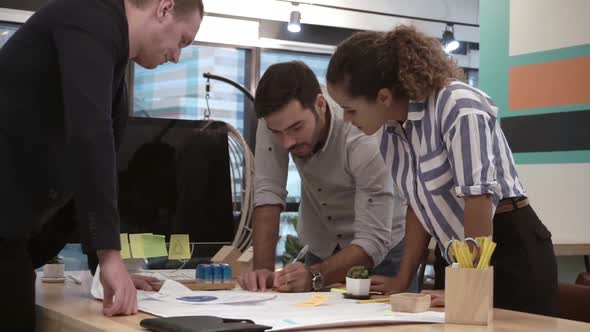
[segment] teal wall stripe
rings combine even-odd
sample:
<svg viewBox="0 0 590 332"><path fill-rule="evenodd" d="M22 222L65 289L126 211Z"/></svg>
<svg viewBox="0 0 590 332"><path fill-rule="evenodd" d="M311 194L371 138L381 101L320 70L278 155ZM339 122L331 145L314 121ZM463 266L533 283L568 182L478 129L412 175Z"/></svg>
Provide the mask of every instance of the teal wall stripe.
<svg viewBox="0 0 590 332"><path fill-rule="evenodd" d="M510 66L521 66L525 65L549 62L562 60L575 58L585 56L590 56L590 43L582 45L558 49L513 56L510 57Z"/></svg>
<svg viewBox="0 0 590 332"><path fill-rule="evenodd" d="M479 74L480 84L480 88L493 98L499 107L499 116L502 117L508 111L509 77L508 73L509 67L509 13L510 5L509 0L480 0L480 69Z"/></svg>
<svg viewBox="0 0 590 332"><path fill-rule="evenodd" d="M576 163L590 163L590 151L586 150L581 151L565 151L545 152L523 153L515 153L514 157L517 164L553 164Z"/></svg>

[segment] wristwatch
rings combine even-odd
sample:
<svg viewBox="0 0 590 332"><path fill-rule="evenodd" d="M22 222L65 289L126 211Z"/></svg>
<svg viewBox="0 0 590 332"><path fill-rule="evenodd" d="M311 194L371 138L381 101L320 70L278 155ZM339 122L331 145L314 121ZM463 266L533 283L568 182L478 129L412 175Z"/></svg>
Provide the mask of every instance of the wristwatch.
<svg viewBox="0 0 590 332"><path fill-rule="evenodd" d="M318 291L322 289L324 285L324 281L321 273L319 272L313 272L312 270L312 287L314 291Z"/></svg>

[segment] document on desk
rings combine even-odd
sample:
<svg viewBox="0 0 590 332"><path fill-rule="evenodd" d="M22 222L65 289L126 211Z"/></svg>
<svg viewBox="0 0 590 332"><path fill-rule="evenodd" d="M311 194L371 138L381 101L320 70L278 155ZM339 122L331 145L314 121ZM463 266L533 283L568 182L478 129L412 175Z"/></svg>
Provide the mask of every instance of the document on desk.
<svg viewBox="0 0 590 332"><path fill-rule="evenodd" d="M171 295L174 300L163 300L154 292L138 291L138 307L140 311L163 317L168 317L198 315L205 315L239 319L249 319L258 324L273 326L272 331L288 331L315 328L323 328L345 326L365 326L379 324L394 324L414 322L419 323L444 323L444 312L407 313L391 312L389 303L373 303L359 304L354 300L344 299L342 294L330 292L326 293L254 293L241 290L196 292L200 298L177 300L185 295L185 286L173 282L166 285L165 294ZM315 306L305 307L296 305L310 300L315 295L320 295L329 299ZM102 288L96 273L92 288L92 294L95 298L102 299ZM215 297L214 301L205 297ZM204 300L206 304L197 302Z"/></svg>

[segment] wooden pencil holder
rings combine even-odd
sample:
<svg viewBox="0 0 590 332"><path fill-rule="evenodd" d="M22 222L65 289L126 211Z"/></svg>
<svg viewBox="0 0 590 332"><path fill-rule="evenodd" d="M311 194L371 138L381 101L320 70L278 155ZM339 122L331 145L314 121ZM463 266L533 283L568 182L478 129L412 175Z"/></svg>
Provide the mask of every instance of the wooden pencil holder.
<svg viewBox="0 0 590 332"><path fill-rule="evenodd" d="M483 325L487 325L493 320L493 267L482 269L451 267L447 267L445 273L445 322L455 324Z"/></svg>

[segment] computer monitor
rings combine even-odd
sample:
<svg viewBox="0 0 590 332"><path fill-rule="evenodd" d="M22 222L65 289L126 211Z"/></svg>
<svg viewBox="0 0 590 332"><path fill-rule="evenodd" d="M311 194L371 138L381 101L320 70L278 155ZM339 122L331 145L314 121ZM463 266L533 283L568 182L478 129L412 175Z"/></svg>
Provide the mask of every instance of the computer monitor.
<svg viewBox="0 0 590 332"><path fill-rule="evenodd" d="M232 242L236 227L233 214L227 128L223 122L130 117L118 154L119 186L119 207L121 218L121 232L134 233L150 233L166 235L175 234L189 234L191 242L204 243L196 246L192 257L212 257L222 244Z"/></svg>

